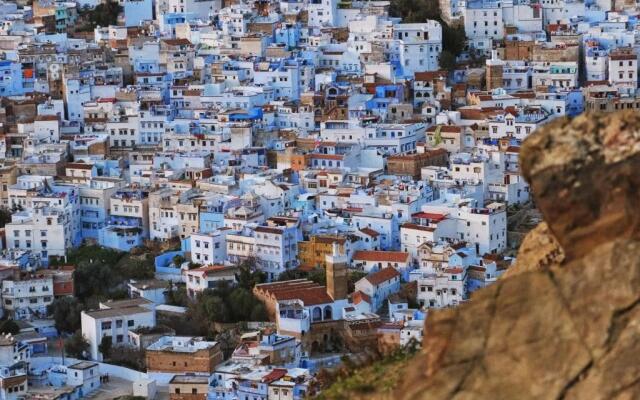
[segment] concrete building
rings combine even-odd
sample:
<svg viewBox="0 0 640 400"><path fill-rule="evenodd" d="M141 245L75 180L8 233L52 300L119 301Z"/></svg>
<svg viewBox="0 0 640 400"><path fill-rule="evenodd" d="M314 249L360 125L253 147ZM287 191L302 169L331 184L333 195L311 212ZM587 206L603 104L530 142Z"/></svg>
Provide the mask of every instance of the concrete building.
<svg viewBox="0 0 640 400"><path fill-rule="evenodd" d="M366 276L355 283L355 290L366 294L371 300L372 310L378 310L390 295L395 293L400 290L401 275L394 267L386 267L382 269Z"/></svg>
<svg viewBox="0 0 640 400"><path fill-rule="evenodd" d="M146 348L146 363L148 373L153 374L163 373L171 375L182 374L191 374L209 378L216 368L223 360L223 355L219 343L210 341L206 341L202 338L197 337L165 336Z"/></svg>
<svg viewBox="0 0 640 400"><path fill-rule="evenodd" d="M81 326L83 336L86 338L90 345L89 352L91 359L101 361L103 356L99 351L98 347L102 342L103 338L110 337L114 346L126 346L130 344L129 331L133 331L139 328L144 327L152 328L156 326L155 305L146 299L140 298L135 299L100 303L99 309L91 311L83 311L81 314Z"/></svg>
<svg viewBox="0 0 640 400"><path fill-rule="evenodd" d="M87 361L81 361L66 367L67 373L66 385L77 387L80 386L80 396L87 396L100 388L101 384L99 365L98 363Z"/></svg>
<svg viewBox="0 0 640 400"><path fill-rule="evenodd" d="M52 276L26 275L15 279L4 279L2 282L2 304L3 308L8 315L17 320L28 319L34 317L45 317L47 314L47 307L53 303L54 297L54 288Z"/></svg>

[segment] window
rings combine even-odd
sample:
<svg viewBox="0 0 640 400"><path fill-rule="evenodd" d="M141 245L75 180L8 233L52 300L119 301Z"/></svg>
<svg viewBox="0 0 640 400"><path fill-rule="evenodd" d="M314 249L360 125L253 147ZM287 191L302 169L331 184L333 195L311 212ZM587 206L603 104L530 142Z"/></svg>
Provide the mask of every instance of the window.
<svg viewBox="0 0 640 400"><path fill-rule="evenodd" d="M134 325L134 320L128 320L127 326L129 327L133 327Z"/></svg>

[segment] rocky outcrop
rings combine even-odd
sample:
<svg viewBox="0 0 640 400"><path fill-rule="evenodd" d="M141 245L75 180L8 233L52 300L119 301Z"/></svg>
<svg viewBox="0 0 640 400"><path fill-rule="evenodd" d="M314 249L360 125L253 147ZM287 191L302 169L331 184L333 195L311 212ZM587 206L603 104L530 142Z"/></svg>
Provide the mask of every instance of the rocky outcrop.
<svg viewBox="0 0 640 400"><path fill-rule="evenodd" d="M542 222L529 232L528 232L518 250L518 255L514 266L508 269L503 276L505 278L528 271L546 269L553 265L561 263L564 259L564 253L558 242L550 230L547 222Z"/></svg>
<svg viewBox="0 0 640 400"><path fill-rule="evenodd" d="M525 141L521 152L523 173L531 185L536 202L547 222L530 233L523 244L515 268L495 284L477 293L470 302L460 307L431 313L426 324L422 352L408 364L404 378L393 393L377 396L381 398L408 399L640 399L640 202L640 116L631 111L610 115L583 115L572 120L562 119L547 125Z"/></svg>

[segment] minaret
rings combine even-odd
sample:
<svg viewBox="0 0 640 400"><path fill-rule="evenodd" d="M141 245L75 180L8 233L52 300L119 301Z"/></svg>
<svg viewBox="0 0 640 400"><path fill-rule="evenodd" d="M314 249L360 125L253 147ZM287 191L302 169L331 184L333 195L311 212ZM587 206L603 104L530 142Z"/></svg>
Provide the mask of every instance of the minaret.
<svg viewBox="0 0 640 400"><path fill-rule="evenodd" d="M489 91L494 89L503 87L503 74L504 62L498 58L497 50L493 49L491 59L486 61L486 86Z"/></svg>
<svg viewBox="0 0 640 400"><path fill-rule="evenodd" d="M347 259L346 255L341 253L337 242L333 242L332 247L332 254L326 256L326 282L327 292L333 300L346 299L348 296L348 280Z"/></svg>

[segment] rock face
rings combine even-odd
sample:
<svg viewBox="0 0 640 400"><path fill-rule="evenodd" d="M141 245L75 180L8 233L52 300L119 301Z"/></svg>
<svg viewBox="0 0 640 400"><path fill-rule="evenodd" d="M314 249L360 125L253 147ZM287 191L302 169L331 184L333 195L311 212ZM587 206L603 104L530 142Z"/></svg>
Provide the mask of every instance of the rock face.
<svg viewBox="0 0 640 400"><path fill-rule="evenodd" d="M522 246L516 267L495 284L478 292L471 301L461 307L431 313L425 328L423 350L407 367L405 377L394 393L380 397L399 399L640 399L640 116L630 111L606 116L586 115L570 120L562 119L547 125L529 138L523 146L521 162L524 174L531 185L535 199L546 221L529 234Z"/></svg>

